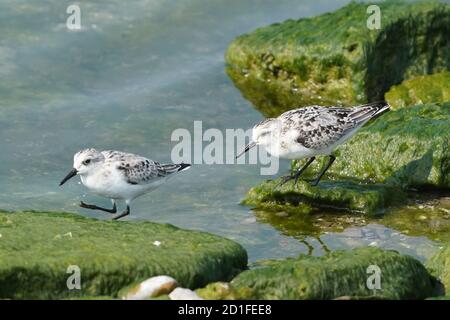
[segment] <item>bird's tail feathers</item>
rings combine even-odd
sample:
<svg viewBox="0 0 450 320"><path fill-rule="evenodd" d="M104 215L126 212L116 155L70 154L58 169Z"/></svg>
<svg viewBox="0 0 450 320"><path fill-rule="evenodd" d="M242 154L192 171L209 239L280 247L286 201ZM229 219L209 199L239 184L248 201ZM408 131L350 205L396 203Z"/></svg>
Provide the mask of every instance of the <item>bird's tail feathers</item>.
<svg viewBox="0 0 450 320"><path fill-rule="evenodd" d="M390 109L390 108L389 104L384 101L378 101L380 102L375 102L363 105L358 106L353 108L354 112L349 115L352 119L358 123L365 122L369 120L374 118L379 115Z"/></svg>
<svg viewBox="0 0 450 320"><path fill-rule="evenodd" d="M177 165L178 167L178 172L184 171L189 169L191 166L191 164L188 164L182 163Z"/></svg>
<svg viewBox="0 0 450 320"><path fill-rule="evenodd" d="M161 166L164 170L165 172L170 174L187 170L191 167L191 164L187 164L182 163L178 164L161 164Z"/></svg>

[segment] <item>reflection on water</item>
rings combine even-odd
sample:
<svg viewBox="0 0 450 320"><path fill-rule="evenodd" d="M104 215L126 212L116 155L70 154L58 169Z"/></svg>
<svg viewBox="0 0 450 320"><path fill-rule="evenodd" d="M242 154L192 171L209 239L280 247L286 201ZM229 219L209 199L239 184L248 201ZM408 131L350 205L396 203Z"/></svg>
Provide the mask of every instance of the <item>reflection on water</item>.
<svg viewBox="0 0 450 320"><path fill-rule="evenodd" d="M314 15L340 7L347 1L305 1L293 0L271 1L187 0L98 1L81 2L82 31L70 33L65 27L67 3L59 0L35 1L4 0L0 4L0 77L0 178L0 208L8 210L38 210L75 211L85 215L102 218L102 214L77 208L77 203L82 199L100 205L110 205L108 200L85 194L85 189L74 181L60 189L57 184L71 166L73 153L88 146L104 149L116 149L141 154L159 161L170 161L171 132L180 126L192 130L194 120L203 120L203 128L246 128L262 118L241 96L225 75L223 56L228 43L236 36L260 26L290 18ZM308 250L295 238L281 233L270 225L257 222L252 212L238 204L245 191L262 179L257 166L215 166L197 165L158 190L135 201L129 220L149 220L172 223L178 226L209 231L236 239L248 249L251 260L292 256ZM321 238L331 249L366 244L365 240L343 241L346 232L327 234ZM282 170L288 170L288 163L283 163ZM416 240L426 245L428 241Z"/></svg>
<svg viewBox="0 0 450 320"><path fill-rule="evenodd" d="M424 237L413 237L407 236L395 230L391 229L379 224L369 224L365 226L357 228L349 228L340 233L331 233L322 236L322 240L328 244L328 248L331 250L343 249L351 247L369 246L380 247L394 250L417 257L419 260L424 261L437 251L436 245L430 240Z"/></svg>

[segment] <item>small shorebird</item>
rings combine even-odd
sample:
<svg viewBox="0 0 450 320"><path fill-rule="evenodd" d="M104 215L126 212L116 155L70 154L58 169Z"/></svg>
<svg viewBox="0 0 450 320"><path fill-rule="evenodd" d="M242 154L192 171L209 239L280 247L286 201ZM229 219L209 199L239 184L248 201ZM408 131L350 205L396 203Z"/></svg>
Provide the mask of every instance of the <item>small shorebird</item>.
<svg viewBox="0 0 450 320"><path fill-rule="evenodd" d="M134 199L155 189L165 182L169 177L174 175L179 172L186 170L192 165L188 164L162 164L138 155L111 150L101 151L91 148L80 151L74 155L74 161L73 168L61 182L60 186L73 177L79 175L83 184L93 193L112 199L113 209L108 209L81 202L80 206L84 208L104 211L113 214L112 219L115 220L122 218L130 213L130 202ZM125 200L126 206L126 210L121 213L115 214L117 211L116 200Z"/></svg>
<svg viewBox="0 0 450 320"><path fill-rule="evenodd" d="M344 143L351 137L367 122L390 108L386 102L377 102L348 108L313 106L287 111L276 118L266 119L253 127L252 140L236 158L240 156L256 145L262 145L271 155L282 158L298 160L308 158L306 164L294 174L282 178L281 185L294 178L296 184L300 176L314 160L316 156L328 156L329 160L316 179L313 180L312 185L317 185L324 174L336 159L332 152L336 147Z"/></svg>

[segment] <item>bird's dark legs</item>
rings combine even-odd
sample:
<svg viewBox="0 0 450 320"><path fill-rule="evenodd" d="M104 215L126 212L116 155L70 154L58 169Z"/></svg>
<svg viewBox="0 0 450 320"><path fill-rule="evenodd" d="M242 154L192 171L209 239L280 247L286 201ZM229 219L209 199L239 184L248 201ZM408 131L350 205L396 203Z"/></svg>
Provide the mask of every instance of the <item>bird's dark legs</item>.
<svg viewBox="0 0 450 320"><path fill-rule="evenodd" d="M88 209L104 211L105 212L111 213L113 214L117 212L117 209L116 204L117 203L113 202L113 208L111 209L109 209L101 207L95 205L87 204L81 201L80 203L80 207Z"/></svg>
<svg viewBox="0 0 450 320"><path fill-rule="evenodd" d="M295 180L294 185L296 185L300 176L309 166L315 159L315 157L311 157L308 161L294 176Z"/></svg>
<svg viewBox="0 0 450 320"><path fill-rule="evenodd" d="M328 253L331 252L329 248L327 246L322 240L319 235L317 238L316 236L316 239L319 243L324 251L324 252Z"/></svg>
<svg viewBox="0 0 450 320"><path fill-rule="evenodd" d="M310 184L313 186L317 186L322 177L332 164L335 160L336 159L335 156L331 155L329 156L329 160L328 162L321 172L320 172L318 177Z"/></svg>
<svg viewBox="0 0 450 320"><path fill-rule="evenodd" d="M305 245L308 251L308 253L307 254L311 256L312 255L314 250L314 246L311 244L305 239L299 239L299 241ZM327 246L321 239L320 237L313 237L317 240L324 252L329 253L330 251L330 250Z"/></svg>
<svg viewBox="0 0 450 320"><path fill-rule="evenodd" d="M119 214L115 214L117 212L117 208L115 200L113 200L113 207L112 209L102 208L104 207L99 207L95 205L87 204L83 202L80 203L80 207L95 210L99 210L114 214L111 218L113 220L117 220L128 215L129 215L130 211L129 201L126 202L127 205L125 210Z"/></svg>
<svg viewBox="0 0 450 320"><path fill-rule="evenodd" d="M300 176L308 167L315 159L315 157L311 157L301 169L300 169L293 175L286 176L282 177L282 180L279 185L280 186L293 179L295 179L295 181L294 185L296 185Z"/></svg>
<svg viewBox="0 0 450 320"><path fill-rule="evenodd" d="M303 240L298 240L305 245L308 251L308 253L306 253L310 256L312 255L314 248L306 239L301 239Z"/></svg>
<svg viewBox="0 0 450 320"><path fill-rule="evenodd" d="M111 217L113 218L110 219L114 220L117 220L128 215L129 215L130 211L130 207L127 203L127 206L125 210L121 213L117 214Z"/></svg>

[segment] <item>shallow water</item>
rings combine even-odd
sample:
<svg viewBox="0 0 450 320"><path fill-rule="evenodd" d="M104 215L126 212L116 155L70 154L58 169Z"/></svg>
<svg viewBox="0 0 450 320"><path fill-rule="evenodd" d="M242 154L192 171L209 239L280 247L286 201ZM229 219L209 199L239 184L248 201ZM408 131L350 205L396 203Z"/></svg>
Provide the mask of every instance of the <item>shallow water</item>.
<svg viewBox="0 0 450 320"><path fill-rule="evenodd" d="M266 1L192 0L176 1L145 0L135 1L81 2L82 31L69 32L65 26L67 3L58 0L40 1L7 1L0 3L0 77L0 208L7 210L35 210L74 211L87 216L105 218L104 214L77 208L80 200L106 206L110 205L109 201L86 193L84 188L74 180L59 189L58 183L71 167L73 154L82 148L116 149L141 154L162 162L170 161L170 152L175 143L170 141L171 132L177 128L193 129L193 120L202 120L204 129L247 128L262 118L240 94L225 74L223 57L226 47L235 36L274 22L332 11L348 1L302 1L296 0ZM213 232L238 241L248 250L250 260L291 256L314 249L313 254L323 254L323 246L315 237L305 236L309 246L294 236L285 234L271 225L257 220L253 211L238 204L246 191L263 179L256 165L197 165L152 193L140 198L133 203L131 216L126 220L148 220L171 223L183 227ZM377 223L322 235L321 240L329 249L348 248L372 244L391 248L423 258L435 251L436 243L423 237L409 237ZM281 171L287 171L290 165L283 161Z"/></svg>

